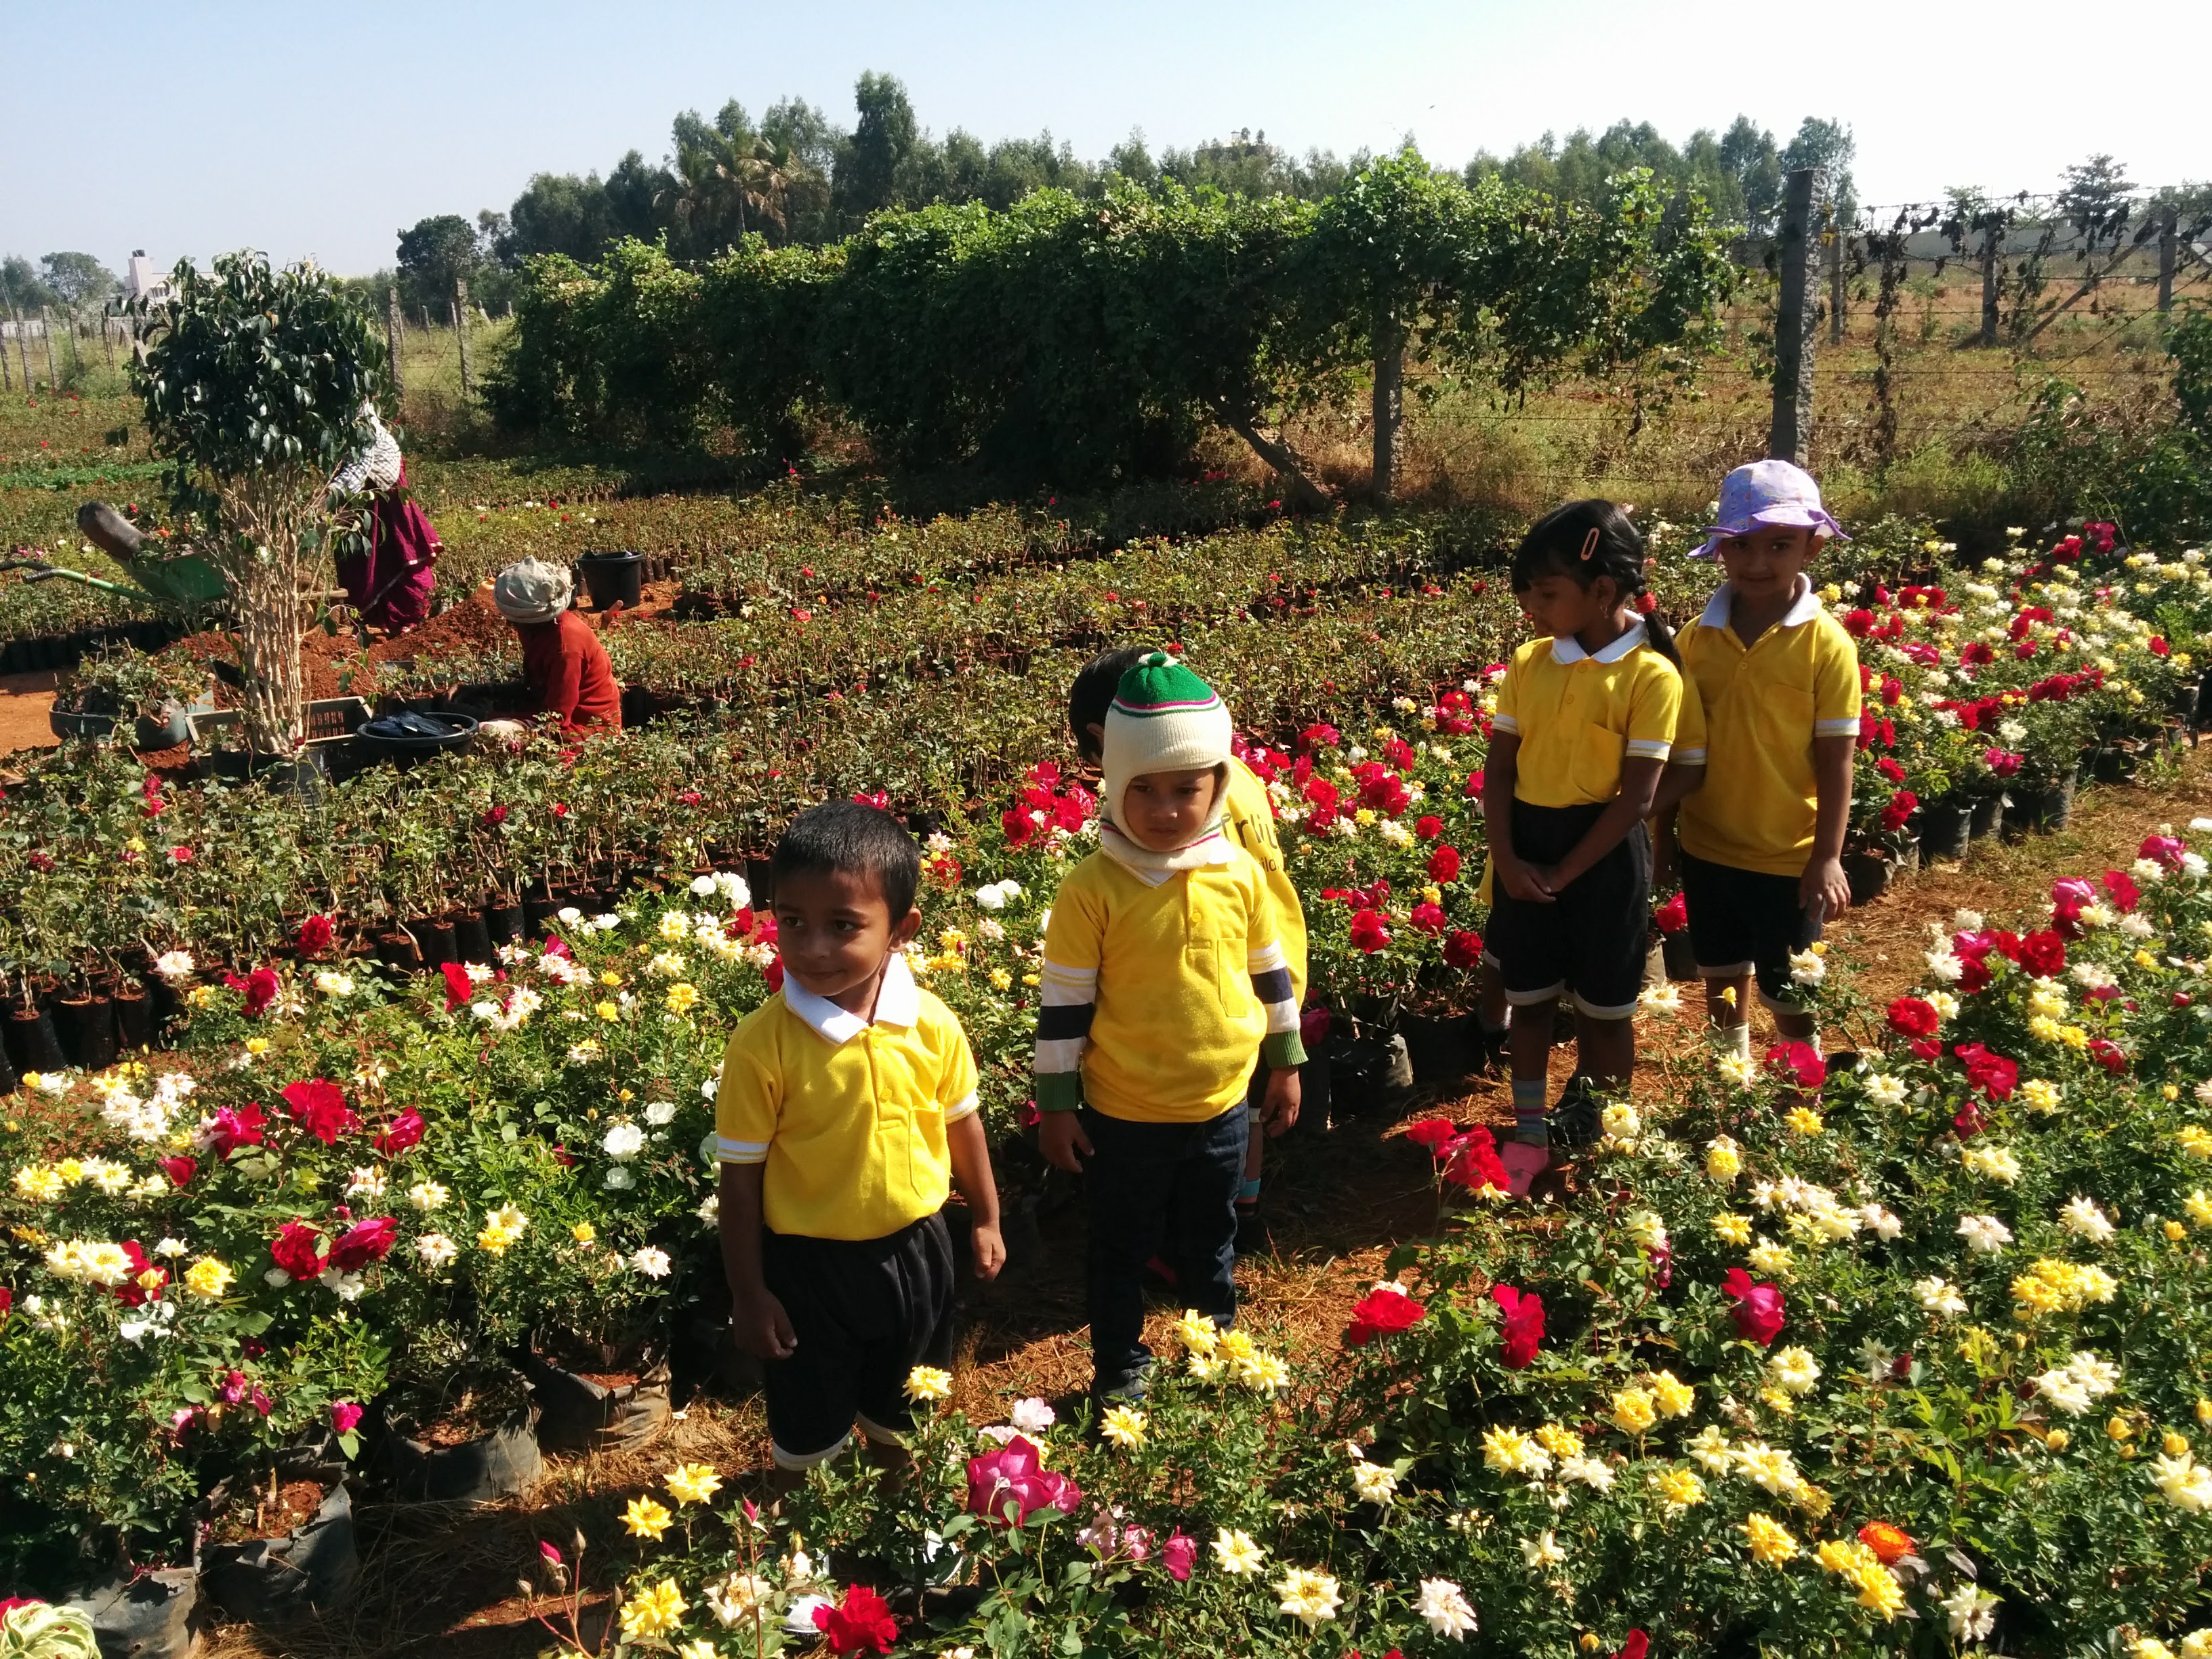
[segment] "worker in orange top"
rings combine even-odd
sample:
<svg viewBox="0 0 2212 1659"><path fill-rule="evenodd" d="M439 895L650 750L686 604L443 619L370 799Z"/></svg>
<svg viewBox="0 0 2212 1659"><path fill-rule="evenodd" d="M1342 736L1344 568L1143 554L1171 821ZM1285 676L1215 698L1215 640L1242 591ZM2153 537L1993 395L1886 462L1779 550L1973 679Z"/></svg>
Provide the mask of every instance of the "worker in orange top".
<svg viewBox="0 0 2212 1659"><path fill-rule="evenodd" d="M530 557L508 566L495 580L493 603L514 629L521 643L532 714L558 714L564 736L621 726L620 696L606 651L592 628L571 611L572 580L566 568ZM520 735L520 727L507 721L486 721L483 728L496 735Z"/></svg>

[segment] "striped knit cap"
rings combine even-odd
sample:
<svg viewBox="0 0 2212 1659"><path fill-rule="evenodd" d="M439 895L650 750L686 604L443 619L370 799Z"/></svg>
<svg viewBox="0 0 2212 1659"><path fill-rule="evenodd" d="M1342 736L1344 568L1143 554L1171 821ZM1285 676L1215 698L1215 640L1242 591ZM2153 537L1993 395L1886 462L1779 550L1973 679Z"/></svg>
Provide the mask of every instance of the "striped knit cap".
<svg viewBox="0 0 2212 1659"><path fill-rule="evenodd" d="M1159 652L1149 653L1122 676L1104 721L1102 760L1103 802L1105 817L1118 821L1124 792L1131 779L1155 773L1221 766L1231 761L1232 722L1224 704L1211 686L1182 663Z"/></svg>

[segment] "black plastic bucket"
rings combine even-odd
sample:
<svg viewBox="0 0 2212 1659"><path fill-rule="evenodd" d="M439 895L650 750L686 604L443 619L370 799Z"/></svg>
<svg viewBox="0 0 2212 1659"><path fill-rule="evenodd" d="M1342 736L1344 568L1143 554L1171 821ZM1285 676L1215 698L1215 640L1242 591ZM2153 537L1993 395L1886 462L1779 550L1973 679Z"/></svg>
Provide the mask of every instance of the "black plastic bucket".
<svg viewBox="0 0 2212 1659"><path fill-rule="evenodd" d="M645 560L641 550L599 550L581 555L577 562L594 609L606 611L618 604L633 611L641 605Z"/></svg>

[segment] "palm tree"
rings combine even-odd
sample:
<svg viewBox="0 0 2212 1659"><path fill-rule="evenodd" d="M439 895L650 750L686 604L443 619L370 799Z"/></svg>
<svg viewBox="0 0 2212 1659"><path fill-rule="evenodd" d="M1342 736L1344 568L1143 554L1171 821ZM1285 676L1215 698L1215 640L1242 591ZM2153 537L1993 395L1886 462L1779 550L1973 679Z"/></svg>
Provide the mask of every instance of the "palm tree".
<svg viewBox="0 0 2212 1659"><path fill-rule="evenodd" d="M679 150L675 167L681 185L672 204L677 217L690 222L719 222L726 214L734 220L734 242L746 235L749 214L781 236L788 234L787 204L793 185L806 171L789 147L750 133L733 137L710 128Z"/></svg>

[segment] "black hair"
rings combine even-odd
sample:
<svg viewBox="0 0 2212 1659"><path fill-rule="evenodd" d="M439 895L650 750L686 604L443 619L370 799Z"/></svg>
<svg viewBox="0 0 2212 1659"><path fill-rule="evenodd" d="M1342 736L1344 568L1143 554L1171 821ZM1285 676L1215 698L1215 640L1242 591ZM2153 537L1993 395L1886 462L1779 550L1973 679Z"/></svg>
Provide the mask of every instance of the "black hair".
<svg viewBox="0 0 2212 1659"><path fill-rule="evenodd" d="M1632 520L1617 504L1600 498L1570 502L1547 514L1530 528L1516 550L1511 565L1511 585L1518 594L1547 576L1565 576L1586 589L1601 577L1613 579L1622 599L1640 613L1650 646L1680 669L1681 665L1670 629L1650 594L1645 572L1645 544Z"/></svg>
<svg viewBox="0 0 2212 1659"><path fill-rule="evenodd" d="M895 926L914 908L921 876L921 849L910 833L887 812L856 801L831 801L803 812L791 821L777 842L769 861L769 887L772 894L787 874L797 871L851 872L874 877Z"/></svg>
<svg viewBox="0 0 2212 1659"><path fill-rule="evenodd" d="M1098 740L1089 729L1091 725L1103 726L1121 678L1147 653L1148 647L1127 647L1106 650L1094 656L1077 674L1068 695L1067 716L1071 733L1081 755L1096 759L1099 750Z"/></svg>

